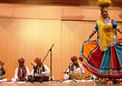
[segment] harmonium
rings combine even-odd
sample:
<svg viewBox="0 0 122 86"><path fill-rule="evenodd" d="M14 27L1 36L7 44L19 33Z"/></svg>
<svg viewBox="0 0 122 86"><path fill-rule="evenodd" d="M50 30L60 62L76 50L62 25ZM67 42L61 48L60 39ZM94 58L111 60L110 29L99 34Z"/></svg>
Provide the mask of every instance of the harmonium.
<svg viewBox="0 0 122 86"><path fill-rule="evenodd" d="M47 76L42 75L40 76L35 76L29 75L28 77L28 81L33 82L40 82L45 81L49 81L49 77Z"/></svg>

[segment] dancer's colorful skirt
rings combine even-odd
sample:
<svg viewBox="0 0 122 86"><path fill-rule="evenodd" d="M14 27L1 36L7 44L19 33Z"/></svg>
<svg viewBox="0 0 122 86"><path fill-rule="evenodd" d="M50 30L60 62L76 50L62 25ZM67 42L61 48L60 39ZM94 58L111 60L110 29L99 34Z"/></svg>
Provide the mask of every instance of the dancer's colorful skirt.
<svg viewBox="0 0 122 86"><path fill-rule="evenodd" d="M97 77L101 77L103 78L107 77L112 78L122 78L122 38L119 39L115 41L117 41L112 47L107 49L106 51L101 51L98 45L96 40L88 41L89 42L84 42L84 43L81 50L81 54L79 58L79 59L84 61L83 64L84 67L93 74L97 76Z"/></svg>

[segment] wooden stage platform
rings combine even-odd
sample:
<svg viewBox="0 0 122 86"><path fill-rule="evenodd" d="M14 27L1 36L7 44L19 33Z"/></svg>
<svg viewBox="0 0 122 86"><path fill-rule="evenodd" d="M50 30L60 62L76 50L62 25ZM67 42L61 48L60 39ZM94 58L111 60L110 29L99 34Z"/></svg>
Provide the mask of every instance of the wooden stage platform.
<svg viewBox="0 0 122 86"><path fill-rule="evenodd" d="M41 82L32 82L34 83L28 82L0 82L0 86L122 86L122 83L118 84L111 84L113 83L105 84L99 84L93 81L88 80L84 81L72 81L66 80L68 81L55 81Z"/></svg>

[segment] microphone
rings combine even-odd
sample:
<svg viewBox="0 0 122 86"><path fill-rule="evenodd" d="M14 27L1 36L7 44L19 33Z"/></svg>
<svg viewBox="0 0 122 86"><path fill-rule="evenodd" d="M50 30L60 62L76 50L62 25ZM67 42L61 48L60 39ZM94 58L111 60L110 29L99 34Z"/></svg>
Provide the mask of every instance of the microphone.
<svg viewBox="0 0 122 86"><path fill-rule="evenodd" d="M51 51L52 47L53 49L54 44L52 44L51 48L48 50Z"/></svg>
<svg viewBox="0 0 122 86"><path fill-rule="evenodd" d="M70 72L64 72L64 74L68 74Z"/></svg>
<svg viewBox="0 0 122 86"><path fill-rule="evenodd" d="M31 63L31 64L33 67L34 73L33 71L33 76L36 76L34 75L36 72L36 66Z"/></svg>
<svg viewBox="0 0 122 86"><path fill-rule="evenodd" d="M31 64L34 68L36 66L31 63Z"/></svg>
<svg viewBox="0 0 122 86"><path fill-rule="evenodd" d="M55 44L52 44L52 48L54 45Z"/></svg>

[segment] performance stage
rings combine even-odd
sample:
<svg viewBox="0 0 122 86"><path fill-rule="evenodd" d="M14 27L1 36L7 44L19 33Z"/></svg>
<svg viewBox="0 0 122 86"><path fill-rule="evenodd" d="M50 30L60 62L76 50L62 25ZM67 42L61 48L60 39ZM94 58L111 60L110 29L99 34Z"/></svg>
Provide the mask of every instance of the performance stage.
<svg viewBox="0 0 122 86"><path fill-rule="evenodd" d="M111 84L113 83L105 84L99 84L91 80L87 80L73 81L67 80L65 81L55 81L41 82L32 82L34 83L28 82L2 82L1 81L0 86L122 86L121 82L120 84Z"/></svg>

